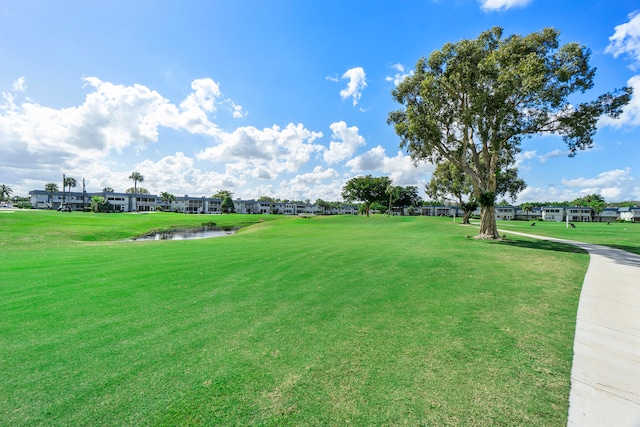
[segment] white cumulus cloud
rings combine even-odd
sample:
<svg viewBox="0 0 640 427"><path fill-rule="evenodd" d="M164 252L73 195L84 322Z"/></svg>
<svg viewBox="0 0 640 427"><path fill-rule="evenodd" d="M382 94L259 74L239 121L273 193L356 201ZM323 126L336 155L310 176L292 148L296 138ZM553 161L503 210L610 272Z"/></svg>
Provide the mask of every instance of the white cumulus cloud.
<svg viewBox="0 0 640 427"><path fill-rule="evenodd" d="M599 121L599 124L619 129L619 128L633 126L640 126L640 74L632 77L627 81L627 85L634 90L629 103L623 108L623 111L619 118L613 119L607 116L603 116Z"/></svg>
<svg viewBox="0 0 640 427"><path fill-rule="evenodd" d="M349 81L346 88L340 91L340 95L343 100L351 97L353 100L353 105L356 106L361 98L362 92L367 85L365 70L361 67L356 67L348 70L342 75L342 79L348 79Z"/></svg>
<svg viewBox="0 0 640 427"><path fill-rule="evenodd" d="M331 168L326 169L320 166L316 166L312 172L305 173L298 175L287 181L282 181L280 184L281 198L293 200L306 200L312 193L315 198L320 198L325 200L336 201L341 199L340 194L344 181L340 175L335 169Z"/></svg>
<svg viewBox="0 0 640 427"><path fill-rule="evenodd" d="M352 156L358 148L365 145L365 139L359 134L359 130L357 126L348 127L344 121L343 121L330 124L330 128L332 131L332 138L328 150L324 152L323 156L325 161L330 164L342 161Z"/></svg>
<svg viewBox="0 0 640 427"><path fill-rule="evenodd" d="M621 55L628 54L632 62L632 67L637 68L640 64L640 11L635 11L629 15L629 21L623 24L616 26L614 34L608 38L610 42L605 51L605 52L610 53L616 58Z"/></svg>
<svg viewBox="0 0 640 427"><path fill-rule="evenodd" d="M232 190L237 187L246 184L246 178L228 170L223 173L215 171L208 171L197 167L195 159L188 156L181 152L177 152L173 155L166 156L157 161L145 160L135 165L135 169L143 175L145 179L142 185L149 189L153 193L158 194L165 191L180 196L186 195L184 189L188 189L188 195L211 195L215 189L227 189ZM128 174L120 174L119 186L124 190L130 186ZM116 187L112 182L109 186Z"/></svg>
<svg viewBox="0 0 640 427"><path fill-rule="evenodd" d="M481 8L482 10L489 11L507 9L514 7L523 7L528 5L532 0L480 0Z"/></svg>
<svg viewBox="0 0 640 427"><path fill-rule="evenodd" d="M409 77L415 73L412 69L408 72L405 71L405 67L401 64L395 64L390 67L394 69L398 72L392 77L388 76L384 79L389 82L393 82L395 86L398 86L405 78Z"/></svg>
<svg viewBox="0 0 640 427"><path fill-rule="evenodd" d="M640 186L631 175L631 168L622 169L616 169L600 173L593 177L582 177L571 179L566 179L561 182L566 187L573 190L577 197L588 194L599 194L609 201L622 201L636 199L640 196Z"/></svg>
<svg viewBox="0 0 640 427"><path fill-rule="evenodd" d="M214 162L240 162L243 168L251 168L253 176L265 179L271 179L283 172L295 172L310 159L313 153L323 150L323 146L313 143L315 139L322 137L322 133L310 131L301 124L295 125L291 123L283 129L275 125L273 127L260 130L252 126L238 128L231 133L220 132L217 137L221 142L215 146L209 147L196 154L198 159Z"/></svg>
<svg viewBox="0 0 640 427"><path fill-rule="evenodd" d="M350 160L345 164L351 169L352 173L370 173L386 175L390 177L395 185L417 185L421 191L430 177L428 176L434 171L435 166L429 163L422 163L417 166L415 166L410 156L405 155L401 152L397 152L396 156L392 157L387 157L385 149L379 145L364 153Z"/></svg>
<svg viewBox="0 0 640 427"><path fill-rule="evenodd" d="M631 168L626 168L624 169L617 169L600 173L596 177L588 178L583 177L572 179L563 180L563 185L574 188L593 188L610 187L632 179L630 176Z"/></svg>
<svg viewBox="0 0 640 427"><path fill-rule="evenodd" d="M124 85L103 81L96 77L88 77L83 80L88 92L81 104L65 108L53 108L39 104L27 98L18 103L16 94L3 92L3 100L0 104L0 152L4 153L0 161L0 169L21 165L14 173L14 181L27 180L36 177L49 181L51 175L57 176L61 170L72 172L99 170L104 164L109 162L109 153L122 152L126 148L132 146L142 149L158 141L161 126L193 134L214 137L220 133L218 126L209 119L208 114L216 110L216 105L228 105L229 101L221 96L218 85L212 79L199 79L191 83L193 91L177 106L157 92L141 84ZM26 88L26 79L20 77L12 87L19 91Z"/></svg>
<svg viewBox="0 0 640 427"><path fill-rule="evenodd" d="M552 151L538 157L539 161L544 163L545 162L551 159L555 158L564 157L568 156L569 152L568 150L564 150L556 149Z"/></svg>
<svg viewBox="0 0 640 427"><path fill-rule="evenodd" d="M13 90L16 91L21 92L25 91L27 87L26 83L26 79L23 75L13 82Z"/></svg>

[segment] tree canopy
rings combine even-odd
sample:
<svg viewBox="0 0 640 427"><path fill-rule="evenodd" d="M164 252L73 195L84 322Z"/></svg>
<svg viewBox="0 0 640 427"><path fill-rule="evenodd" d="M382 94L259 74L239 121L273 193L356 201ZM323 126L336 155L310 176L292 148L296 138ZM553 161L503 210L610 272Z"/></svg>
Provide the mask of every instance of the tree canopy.
<svg viewBox="0 0 640 427"><path fill-rule="evenodd" d="M400 186L393 186L391 202L391 206L395 208L399 208L403 213L405 208L413 206L418 206L422 201L422 200L418 193L418 188L415 186L408 186L404 187Z"/></svg>
<svg viewBox="0 0 640 427"><path fill-rule="evenodd" d="M99 213L104 213L109 211L111 207L109 203L107 201L103 196L92 196L91 204L90 205L90 209L92 212Z"/></svg>
<svg viewBox="0 0 640 427"><path fill-rule="evenodd" d="M125 193L130 194L135 194L146 195L150 194L149 190L144 187L139 187L136 189L135 187L131 187L127 189L126 189Z"/></svg>
<svg viewBox="0 0 640 427"><path fill-rule="evenodd" d="M57 184L55 183L48 183L46 184L45 185L45 191L52 193L54 192L58 192L59 189Z"/></svg>
<svg viewBox="0 0 640 427"><path fill-rule="evenodd" d="M223 213L234 213L235 211L235 206L231 197L232 196L226 196L223 200L221 204L221 209Z"/></svg>
<svg viewBox="0 0 640 427"><path fill-rule="evenodd" d="M571 205L577 206L591 207L593 211L596 215L600 214L606 205L606 201L602 195L593 193L595 194L590 194L578 198L573 201Z"/></svg>
<svg viewBox="0 0 640 427"><path fill-rule="evenodd" d="M227 197L233 198L233 194L231 191L227 190L220 190L211 196L213 197L211 198L217 198L223 200Z"/></svg>
<svg viewBox="0 0 640 427"><path fill-rule="evenodd" d="M553 134L561 136L573 157L577 151L592 147L598 118L605 114L617 119L630 98L631 89L624 88L600 95L596 100L573 104L570 95L585 92L593 87L595 69L589 66L590 50L576 42L559 46L559 31L549 28L525 36L515 35L504 38L502 28L495 27L475 39L446 44L427 58L419 58L413 74L402 81L391 95L403 107L390 113L387 119L401 138L400 146L408 151L415 162L425 161L436 163L448 159L470 178L474 195L480 204L482 217L479 238L499 238L494 208L498 187L498 174L506 162L513 162L523 139L534 135Z"/></svg>
<svg viewBox="0 0 640 427"><path fill-rule="evenodd" d="M176 202L176 197L174 194L167 192L162 192L160 195L161 200L166 204L164 205L168 205L169 209L170 209L172 202Z"/></svg>
<svg viewBox="0 0 640 427"><path fill-rule="evenodd" d="M3 200L7 199L8 200L13 192L13 191L8 185L4 184L0 184L0 200Z"/></svg>
<svg viewBox="0 0 640 427"><path fill-rule="evenodd" d="M368 217L371 203L376 202L384 204L388 196L387 188L393 184L387 176L379 177L374 177L371 175L355 177L347 181L343 187L342 192L343 199L347 202L352 202L357 201L362 202Z"/></svg>
<svg viewBox="0 0 640 427"><path fill-rule="evenodd" d="M463 223L469 223L470 214L478 207L478 201L474 192L472 182L468 175L451 161L446 160L437 165L430 181L426 186L425 191L427 195L435 199L440 199L449 200L455 202L464 211ZM522 179L518 177L517 168L506 168L502 167L497 173L496 197L502 197L508 194L514 203L517 198L518 193L526 188L526 184ZM508 161L504 161L503 166L508 164Z"/></svg>

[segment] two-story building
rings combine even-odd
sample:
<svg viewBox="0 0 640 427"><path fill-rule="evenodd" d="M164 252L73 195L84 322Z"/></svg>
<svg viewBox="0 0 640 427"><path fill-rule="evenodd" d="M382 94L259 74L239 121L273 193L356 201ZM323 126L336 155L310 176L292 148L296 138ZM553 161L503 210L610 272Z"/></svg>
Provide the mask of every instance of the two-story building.
<svg viewBox="0 0 640 427"><path fill-rule="evenodd" d="M496 220L510 220L515 219L516 215L516 207L512 206L494 206L495 210Z"/></svg>
<svg viewBox="0 0 640 427"><path fill-rule="evenodd" d="M598 222L605 222L609 223L617 221L620 217L619 216L619 208L615 207L605 207L599 214L595 215L593 221Z"/></svg>
<svg viewBox="0 0 640 427"><path fill-rule="evenodd" d="M574 206L576 207L565 207L565 215L568 216L568 222L591 222L593 215L593 209L589 207L580 207Z"/></svg>
<svg viewBox="0 0 640 427"><path fill-rule="evenodd" d="M545 221L553 221L560 222L564 221L565 217L565 211L563 207L553 206L551 207L543 207L541 213L541 218Z"/></svg>
<svg viewBox="0 0 640 427"><path fill-rule="evenodd" d="M461 216L462 212L458 207L452 206L420 206L415 208L415 212L423 216L442 216L446 217Z"/></svg>
<svg viewBox="0 0 640 427"><path fill-rule="evenodd" d="M640 207L635 206L633 207L625 207L619 208L620 219L624 221L640 222Z"/></svg>

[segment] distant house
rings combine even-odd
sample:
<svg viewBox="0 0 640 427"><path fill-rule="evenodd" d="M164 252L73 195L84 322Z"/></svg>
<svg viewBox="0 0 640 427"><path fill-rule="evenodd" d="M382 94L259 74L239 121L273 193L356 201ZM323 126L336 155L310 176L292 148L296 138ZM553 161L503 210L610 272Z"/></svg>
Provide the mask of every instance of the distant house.
<svg viewBox="0 0 640 427"><path fill-rule="evenodd" d="M593 210L589 207L565 207L554 206L550 207L542 207L542 219L546 221L553 221L560 222L566 220L570 222L591 222L593 218Z"/></svg>
<svg viewBox="0 0 640 427"><path fill-rule="evenodd" d="M495 210L496 220L510 220L515 219L516 213L516 208L513 206L495 206Z"/></svg>
<svg viewBox="0 0 640 427"><path fill-rule="evenodd" d="M515 219L524 220L539 220L542 216L542 209L538 207L534 207L531 211L526 211L521 207L516 207L515 212Z"/></svg>
<svg viewBox="0 0 640 427"><path fill-rule="evenodd" d="M626 221L640 222L640 207L636 206L632 207L627 207L619 208L620 219Z"/></svg>
<svg viewBox="0 0 640 427"><path fill-rule="evenodd" d="M565 207L565 213L568 217L568 221L573 222L591 222L593 217L593 209L589 207Z"/></svg>
<svg viewBox="0 0 640 427"><path fill-rule="evenodd" d="M415 212L423 216L444 216L449 217L456 216L460 216L460 214L457 207L443 206L421 206L416 208Z"/></svg>
<svg viewBox="0 0 640 427"><path fill-rule="evenodd" d="M619 219L619 208L615 207L607 207L602 210L599 215L595 215L593 220L596 222L613 222Z"/></svg>
<svg viewBox="0 0 640 427"><path fill-rule="evenodd" d="M542 207L542 213L541 218L545 221L553 221L560 222L564 221L565 217L565 211L563 207Z"/></svg>

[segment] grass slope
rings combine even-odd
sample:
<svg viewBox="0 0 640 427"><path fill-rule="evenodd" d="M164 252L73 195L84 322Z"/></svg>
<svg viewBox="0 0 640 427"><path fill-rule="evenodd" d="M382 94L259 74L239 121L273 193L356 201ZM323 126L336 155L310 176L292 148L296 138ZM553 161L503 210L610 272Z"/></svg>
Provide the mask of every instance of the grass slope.
<svg viewBox="0 0 640 427"><path fill-rule="evenodd" d="M2 242L0 299L0 418L5 425L490 425L566 425L570 367L578 297L589 256L566 245L517 238L499 244L464 238L474 231L438 218L325 217L283 218L254 225L233 236L195 241L127 242L99 241L141 231L140 216L82 214L71 216L20 212L0 217L0 231L11 238ZM161 228L177 221L202 221L202 217L147 215L148 228ZM216 222L239 220L234 215L213 217Z"/></svg>

